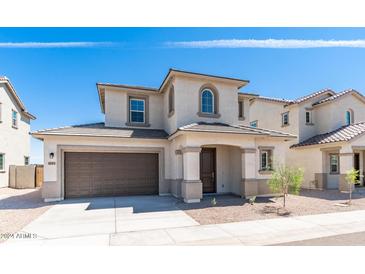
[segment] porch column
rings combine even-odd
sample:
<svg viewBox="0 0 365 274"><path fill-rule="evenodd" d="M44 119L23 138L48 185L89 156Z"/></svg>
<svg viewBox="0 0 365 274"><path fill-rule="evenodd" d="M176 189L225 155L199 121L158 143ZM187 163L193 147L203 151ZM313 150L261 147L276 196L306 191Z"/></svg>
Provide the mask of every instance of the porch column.
<svg viewBox="0 0 365 274"><path fill-rule="evenodd" d="M353 168L354 165L353 164L354 160L353 159L354 153L352 152L340 152L339 157L340 172L339 181L339 190L342 191L348 191L349 189L348 183L347 183L345 179L347 171Z"/></svg>
<svg viewBox="0 0 365 274"><path fill-rule="evenodd" d="M202 183L200 179L200 157L201 147L185 147L181 150L183 154L183 180L181 186L181 195L184 200L184 202L189 203L200 202L203 193L202 188Z"/></svg>
<svg viewBox="0 0 365 274"><path fill-rule="evenodd" d="M254 148L241 148L241 158L242 168L241 191L241 196L243 197L256 196L258 193L258 183L256 179L256 149Z"/></svg>

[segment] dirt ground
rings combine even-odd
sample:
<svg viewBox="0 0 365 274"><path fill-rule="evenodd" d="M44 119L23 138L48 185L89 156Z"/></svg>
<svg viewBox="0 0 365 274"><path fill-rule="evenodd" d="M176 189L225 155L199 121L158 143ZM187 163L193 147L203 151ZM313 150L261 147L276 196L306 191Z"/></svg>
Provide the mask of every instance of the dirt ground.
<svg viewBox="0 0 365 274"><path fill-rule="evenodd" d="M289 214L284 216L276 213L277 209L282 207L283 197L275 198L256 198L255 204L251 205L247 200L236 196L230 195L205 196L201 203L193 204L178 203L178 207L201 224L213 224L253 220L273 218L284 218L287 216L295 216L316 214L356 210L365 210L365 193L354 193L353 198L352 205L347 207L337 205L348 201L348 193L342 193L336 190L327 190L323 191L317 190L302 190L299 196L291 195L287 196L286 208ZM216 201L216 206L212 202L214 197ZM279 213L284 212L280 209Z"/></svg>
<svg viewBox="0 0 365 274"><path fill-rule="evenodd" d="M22 189L0 188L0 243L6 240L8 234L14 233L19 231L25 226L48 210L54 204L48 203L44 203L41 197L40 189Z"/></svg>

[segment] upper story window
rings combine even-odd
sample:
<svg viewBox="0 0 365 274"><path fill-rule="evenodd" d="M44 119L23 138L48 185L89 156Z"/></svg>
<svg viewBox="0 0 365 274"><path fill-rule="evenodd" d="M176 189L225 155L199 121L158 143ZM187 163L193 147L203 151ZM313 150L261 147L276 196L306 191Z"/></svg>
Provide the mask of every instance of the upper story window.
<svg viewBox="0 0 365 274"><path fill-rule="evenodd" d="M238 102L238 118L242 120L244 119L244 101L240 100Z"/></svg>
<svg viewBox="0 0 365 274"><path fill-rule="evenodd" d="M346 118L345 116L346 121L346 125L349 125L353 123L354 121L354 116L353 111L354 110L350 109L346 111Z"/></svg>
<svg viewBox="0 0 365 274"><path fill-rule="evenodd" d="M24 165L29 165L29 158L30 160L29 156L24 156Z"/></svg>
<svg viewBox="0 0 365 274"><path fill-rule="evenodd" d="M130 98L130 122L133 123L145 123L145 101L144 99Z"/></svg>
<svg viewBox="0 0 365 274"><path fill-rule="evenodd" d="M205 85L200 89L199 94L199 109L198 116L202 117L213 118L219 118L220 116L218 108L219 107L218 100L218 92L215 88L215 87L210 84L206 85Z"/></svg>
<svg viewBox="0 0 365 274"><path fill-rule="evenodd" d="M253 127L258 127L258 121L256 120L251 122L250 121L250 126Z"/></svg>
<svg viewBox="0 0 365 274"><path fill-rule="evenodd" d="M305 123L308 124L312 124L312 112L308 110L305 112Z"/></svg>
<svg viewBox="0 0 365 274"><path fill-rule="evenodd" d="M17 128L18 126L18 113L14 110L12 110L12 127Z"/></svg>
<svg viewBox="0 0 365 274"><path fill-rule="evenodd" d="M169 89L168 100L169 116L173 115L174 111L174 86L171 86L170 91Z"/></svg>
<svg viewBox="0 0 365 274"><path fill-rule="evenodd" d="M4 153L0 153L0 171L4 171L5 169L5 155Z"/></svg>
<svg viewBox="0 0 365 274"><path fill-rule="evenodd" d="M282 114L282 126L288 126L289 124L289 112L286 112Z"/></svg>
<svg viewBox="0 0 365 274"><path fill-rule="evenodd" d="M213 114L214 112L214 95L212 91L208 89L206 89L202 91L201 96L201 109L202 113L208 113Z"/></svg>

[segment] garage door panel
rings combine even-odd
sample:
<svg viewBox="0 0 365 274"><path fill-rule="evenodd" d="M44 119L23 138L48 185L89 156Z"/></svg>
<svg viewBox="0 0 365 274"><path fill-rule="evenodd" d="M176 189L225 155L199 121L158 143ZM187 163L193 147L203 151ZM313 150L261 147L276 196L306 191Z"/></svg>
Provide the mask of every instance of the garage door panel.
<svg viewBox="0 0 365 274"><path fill-rule="evenodd" d="M64 157L65 161L65 197L117 196L122 195L154 194L158 194L158 154L148 153L108 153L86 152L66 152Z"/></svg>

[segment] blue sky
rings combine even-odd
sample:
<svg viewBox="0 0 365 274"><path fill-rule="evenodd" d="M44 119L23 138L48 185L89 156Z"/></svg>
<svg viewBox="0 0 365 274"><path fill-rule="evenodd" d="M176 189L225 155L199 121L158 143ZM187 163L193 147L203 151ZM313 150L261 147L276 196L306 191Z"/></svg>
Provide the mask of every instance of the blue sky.
<svg viewBox="0 0 365 274"><path fill-rule="evenodd" d="M100 110L95 82L107 82L158 87L163 79L169 68L173 68L251 80L250 84L242 90L268 96L286 98L295 98L328 87L337 91L353 88L365 93L365 28L346 29L342 28L155 28L0 28L0 75L5 75L12 81L19 95L31 113L37 116L37 120L32 123L32 130L77 124L103 121L103 116ZM32 162L42 162L42 142L32 139Z"/></svg>

